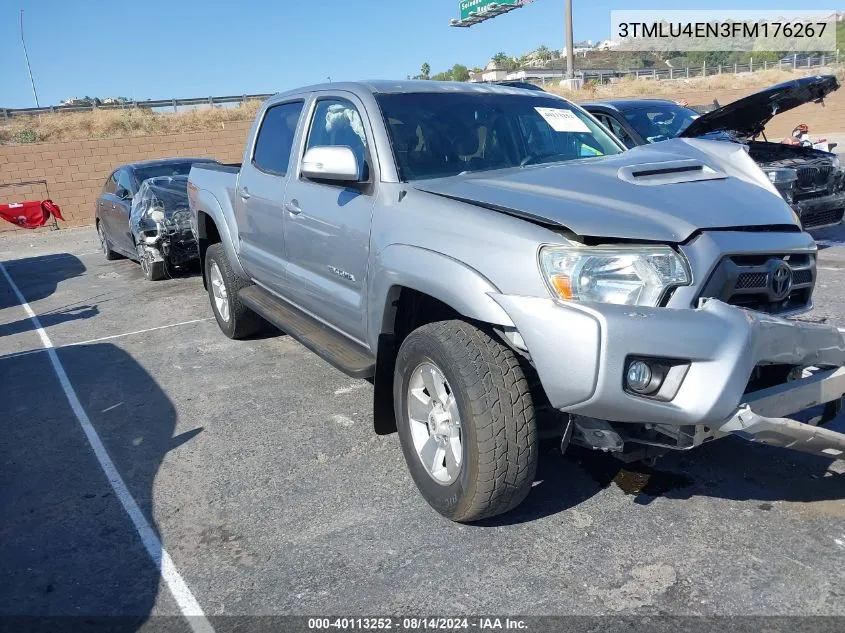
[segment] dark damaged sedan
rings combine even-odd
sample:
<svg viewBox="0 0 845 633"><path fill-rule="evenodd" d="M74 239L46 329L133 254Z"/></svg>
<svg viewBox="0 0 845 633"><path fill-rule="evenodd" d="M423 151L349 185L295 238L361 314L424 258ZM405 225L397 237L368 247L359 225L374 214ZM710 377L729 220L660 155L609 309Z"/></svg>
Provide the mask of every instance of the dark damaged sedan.
<svg viewBox="0 0 845 633"><path fill-rule="evenodd" d="M745 144L749 153L798 214L805 229L814 229L840 224L845 214L845 173L836 154L811 148L769 141L764 134L765 125L776 115L810 102L820 102L829 94L839 88L838 80L830 74L797 79L779 84L702 115L671 100L647 99L618 100L581 104L585 109L596 117L629 147L666 140L675 137L721 139Z"/></svg>
<svg viewBox="0 0 845 633"><path fill-rule="evenodd" d="M167 277L172 269L182 267L198 257L197 247L187 220L187 176L192 164L216 162L206 158L173 158L127 164L117 168L108 178L98 198L95 213L95 223L102 249L108 260L124 256L139 262L147 279L155 280Z"/></svg>

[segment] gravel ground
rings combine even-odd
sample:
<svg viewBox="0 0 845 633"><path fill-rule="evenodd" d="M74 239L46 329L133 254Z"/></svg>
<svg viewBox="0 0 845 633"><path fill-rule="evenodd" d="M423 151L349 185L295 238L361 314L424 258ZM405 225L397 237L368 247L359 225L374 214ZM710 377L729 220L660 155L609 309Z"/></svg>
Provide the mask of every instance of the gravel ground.
<svg viewBox="0 0 845 633"><path fill-rule="evenodd" d="M845 463L727 439L688 453L666 456L652 471L627 468L598 454L575 451L561 457L554 443L543 446L536 483L527 501L514 512L478 526L454 525L433 512L419 496L405 468L396 435L379 437L372 432L370 384L349 379L289 338L269 327L249 342L224 339L212 319L199 276L187 275L156 283L144 282L137 264L129 261L106 262L99 252L92 229L16 236L0 240L1 260L46 329L69 382L132 497L206 615L428 613L684 615L845 615L841 572L845 554ZM152 625L147 616L181 613L148 550L99 465L35 331L5 279L0 274L1 483L0 494L0 615L125 615L130 629ZM822 232L817 307L808 317L845 326L845 228ZM842 417L831 426L845 432Z"/></svg>

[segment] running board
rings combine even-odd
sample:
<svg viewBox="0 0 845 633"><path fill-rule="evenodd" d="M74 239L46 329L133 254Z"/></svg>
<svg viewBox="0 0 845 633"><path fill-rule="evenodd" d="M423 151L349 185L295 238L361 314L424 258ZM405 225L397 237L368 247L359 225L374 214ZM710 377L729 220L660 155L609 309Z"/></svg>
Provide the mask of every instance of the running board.
<svg viewBox="0 0 845 633"><path fill-rule="evenodd" d="M375 374L375 359L367 350L301 310L256 285L251 285L239 291L240 300L249 308L334 366L353 378L369 378Z"/></svg>

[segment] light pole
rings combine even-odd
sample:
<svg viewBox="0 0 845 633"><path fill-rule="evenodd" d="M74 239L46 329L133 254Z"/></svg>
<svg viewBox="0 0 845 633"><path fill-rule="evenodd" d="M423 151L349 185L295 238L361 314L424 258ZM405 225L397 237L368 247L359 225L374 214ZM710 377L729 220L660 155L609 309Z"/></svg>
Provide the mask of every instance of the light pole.
<svg viewBox="0 0 845 633"><path fill-rule="evenodd" d="M25 56L26 63L29 76L35 100L36 104L36 107L40 108L36 89L29 61L24 38L23 19L24 10L20 9L20 31L22 44Z"/></svg>
<svg viewBox="0 0 845 633"><path fill-rule="evenodd" d="M574 79L574 50L572 16L572 0L565 0L566 24L566 57L567 61L566 70L566 79Z"/></svg>

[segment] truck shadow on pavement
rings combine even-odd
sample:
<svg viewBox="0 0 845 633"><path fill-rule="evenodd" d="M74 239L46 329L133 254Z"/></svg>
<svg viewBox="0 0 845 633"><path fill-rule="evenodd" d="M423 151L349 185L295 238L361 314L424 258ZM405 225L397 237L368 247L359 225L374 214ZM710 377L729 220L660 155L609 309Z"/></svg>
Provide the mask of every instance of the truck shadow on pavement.
<svg viewBox="0 0 845 633"><path fill-rule="evenodd" d="M70 321L87 319L99 315L99 308L95 305L82 305L78 306L65 308L38 316L42 327L46 328ZM0 325L0 338L11 335L34 330L34 326L30 318L28 317L9 323Z"/></svg>
<svg viewBox="0 0 845 633"><path fill-rule="evenodd" d="M60 253L12 260L3 262L4 266L20 288L25 288L27 301L31 303L48 297L54 293L59 283L65 280L83 275L86 271L86 267L80 259L70 253ZM0 293L0 310L19 305L17 298L12 290ZM6 287L5 280L1 286Z"/></svg>
<svg viewBox="0 0 845 633"><path fill-rule="evenodd" d="M109 631L134 632L149 619L160 590L166 592L156 562L162 560L153 540L147 542L148 551L103 471L71 407L45 352L14 358L0 357L0 369L4 391L0 419L0 460L4 479L0 491L0 585L0 616L9 630L89 630L106 625ZM57 353L84 410L135 501L156 535L153 483L165 455L202 432L201 428L173 437L178 417L170 400L147 371L122 349L108 343L58 349ZM169 593L159 601L158 611L178 613ZM183 618L168 618L170 628L188 628Z"/></svg>
<svg viewBox="0 0 845 633"><path fill-rule="evenodd" d="M735 438L725 438L687 452L673 452L661 457L653 467L642 463L626 464L608 454L572 446L561 457L558 439L541 441L539 464L532 491L523 503L511 512L479 523L484 526L501 526L528 522L568 510L609 488L614 487L631 496L633 504L646 506L658 498L685 500L695 497L708 497L739 501L758 501L757 508L762 511L777 509L776 502L802 503L801 510L845 519L845 504L839 502L845 500L845 462L837 462L842 468L831 468L832 460L786 449L754 444ZM845 415L841 415L827 426L841 432L845 431Z"/></svg>

